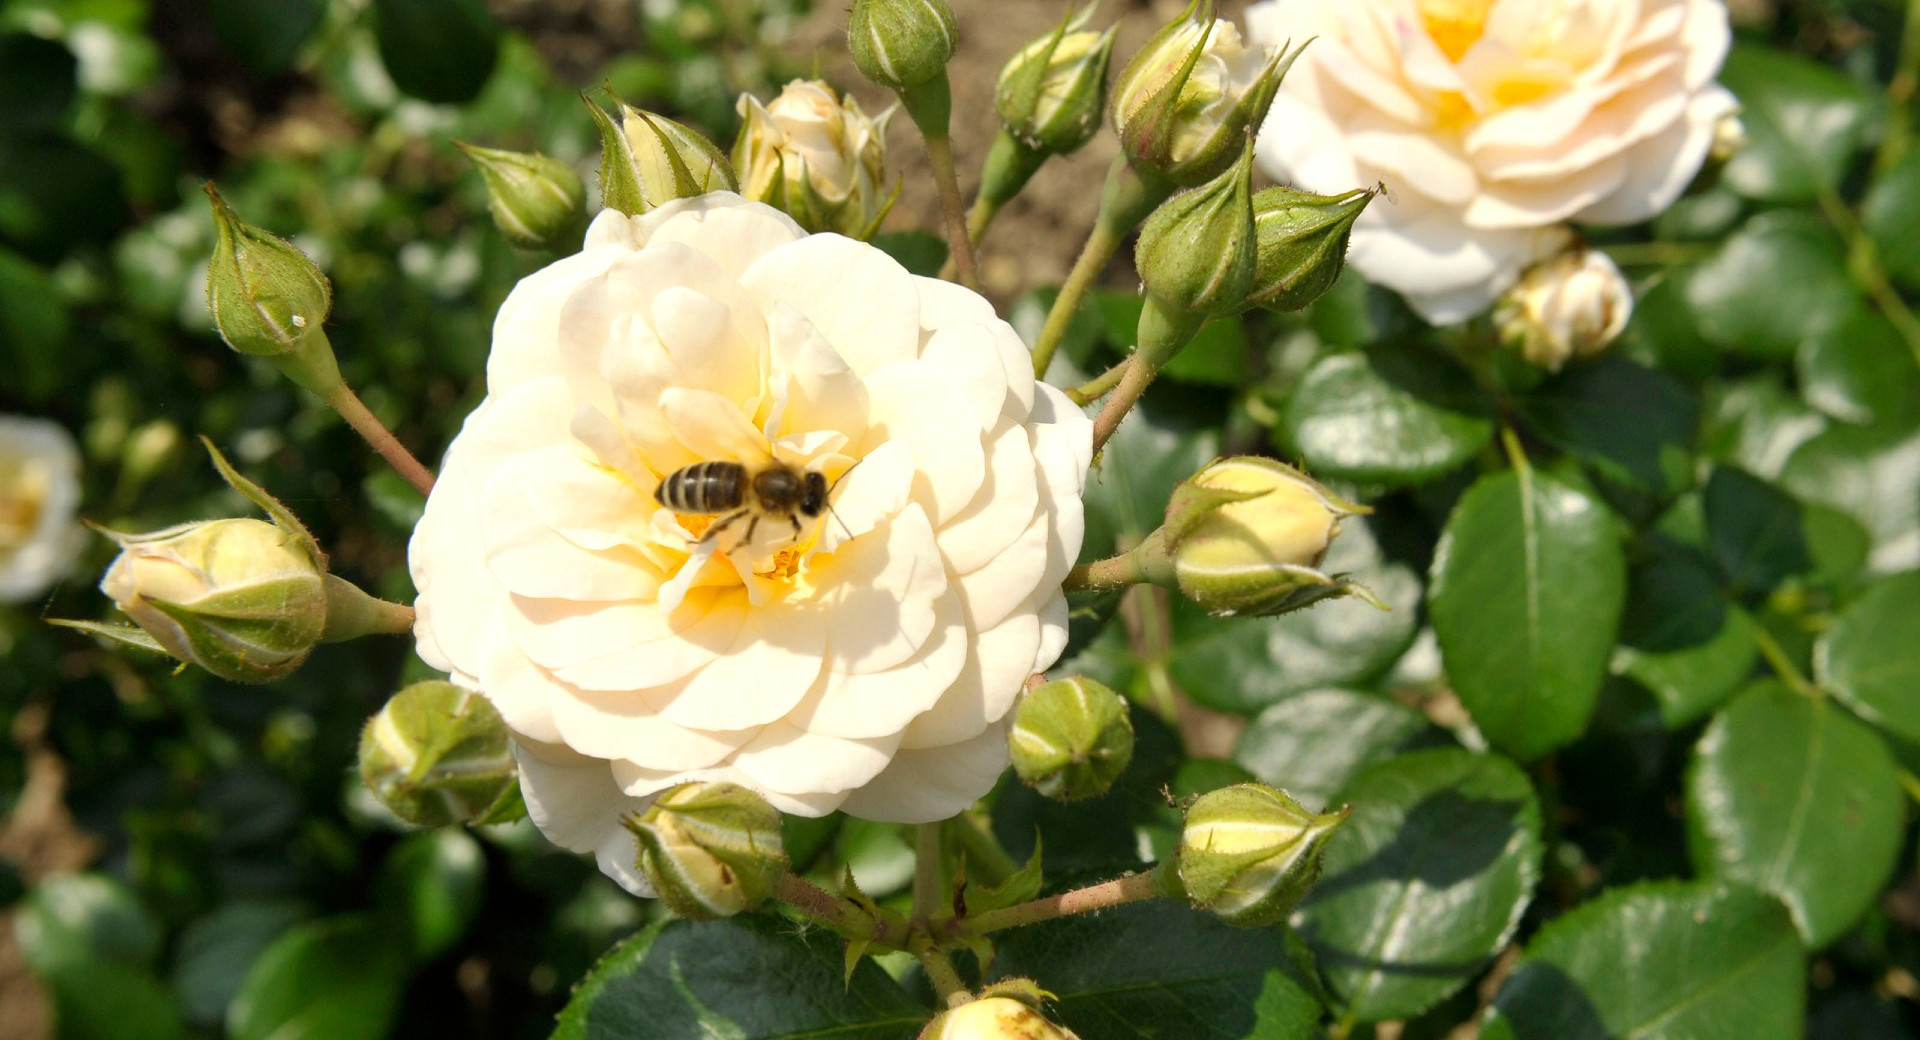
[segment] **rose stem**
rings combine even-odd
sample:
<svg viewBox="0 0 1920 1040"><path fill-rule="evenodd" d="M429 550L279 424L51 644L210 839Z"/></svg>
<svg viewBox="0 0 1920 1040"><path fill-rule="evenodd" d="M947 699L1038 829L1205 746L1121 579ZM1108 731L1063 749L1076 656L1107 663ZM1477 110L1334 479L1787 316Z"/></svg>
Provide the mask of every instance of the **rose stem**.
<svg viewBox="0 0 1920 1040"><path fill-rule="evenodd" d="M1128 553L1074 567L1062 583L1065 591L1105 591L1149 582L1134 554Z"/></svg>
<svg viewBox="0 0 1920 1040"><path fill-rule="evenodd" d="M423 494L430 494L435 481L433 474L388 430L352 389L342 381L324 396L325 403L335 410L356 432L404 478Z"/></svg>
<svg viewBox="0 0 1920 1040"><path fill-rule="evenodd" d="M973 997L949 956L929 938L915 945L913 952L925 971L931 984L949 1009L972 1001Z"/></svg>
<svg viewBox="0 0 1920 1040"><path fill-rule="evenodd" d="M912 892L912 916L918 922L930 921L938 906L942 875L941 859L942 843L942 823L919 823L915 828L915 869Z"/></svg>
<svg viewBox="0 0 1920 1040"><path fill-rule="evenodd" d="M1050 310L1033 352L1035 378L1043 378L1084 296L1126 238L1171 191L1171 185L1145 183L1124 157L1116 158L1110 168L1095 224Z"/></svg>
<svg viewBox="0 0 1920 1040"><path fill-rule="evenodd" d="M1152 872L1129 874L1101 883L997 910L990 911L951 923L954 931L972 934L984 934L1061 917L1093 912L1158 897L1162 894Z"/></svg>
<svg viewBox="0 0 1920 1040"><path fill-rule="evenodd" d="M799 876L790 873L781 876L774 893L775 898L791 906L802 914L845 936L865 938L878 945L899 949L907 946L908 934L905 929L890 927L887 919L877 919L847 899L834 895Z"/></svg>
<svg viewBox="0 0 1920 1040"><path fill-rule="evenodd" d="M1093 449L1097 454L1112 436L1129 411L1140 399L1157 374L1153 365L1135 364L1127 366L1114 390L1103 406L1094 423Z"/></svg>
<svg viewBox="0 0 1920 1040"><path fill-rule="evenodd" d="M944 215L950 254L961 284L977 290L979 286L971 240L968 230L965 209L958 184L950 137L946 132L925 135L927 149Z"/></svg>
<svg viewBox="0 0 1920 1040"><path fill-rule="evenodd" d="M1076 404L1086 405L1111 391L1123 377L1133 359L1129 356L1081 386L1065 391L1068 398Z"/></svg>

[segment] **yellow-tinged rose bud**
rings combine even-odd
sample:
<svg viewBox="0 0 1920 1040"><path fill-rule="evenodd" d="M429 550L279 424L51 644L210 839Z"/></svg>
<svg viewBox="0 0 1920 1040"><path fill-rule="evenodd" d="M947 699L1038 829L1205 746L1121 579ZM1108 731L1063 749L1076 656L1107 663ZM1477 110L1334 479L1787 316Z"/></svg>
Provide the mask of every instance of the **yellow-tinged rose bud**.
<svg viewBox="0 0 1920 1040"><path fill-rule="evenodd" d="M691 197L713 191L734 191L738 187L733 168L717 145L696 131L670 119L620 103L618 124L600 106L583 96L602 136L601 194L603 207L632 215L644 213L674 199Z"/></svg>
<svg viewBox="0 0 1920 1040"><path fill-rule="evenodd" d="M1530 267L1496 306L1495 321L1504 342L1521 352L1529 362L1549 371L1557 371L1571 358L1593 356L1604 350L1625 329L1633 307L1632 291L1618 267L1604 253L1579 245Z"/></svg>
<svg viewBox="0 0 1920 1040"><path fill-rule="evenodd" d="M1288 187L1272 187L1253 195L1257 258L1253 286L1246 304L1282 311L1298 310L1310 304L1334 284L1343 268L1353 225L1376 194L1378 189L1362 189L1335 196L1323 196Z"/></svg>
<svg viewBox="0 0 1920 1040"><path fill-rule="evenodd" d="M919 1035L919 1040L1078 1040L1076 1034L1048 1020L1036 1009L1017 999L1001 996L990 996L968 1002L938 1015Z"/></svg>
<svg viewBox="0 0 1920 1040"><path fill-rule="evenodd" d="M258 683L280 678L297 668L325 633L328 600L324 572L300 536L266 521L239 518L187 524L146 535L113 535L123 550L105 574L99 588L168 653L232 681Z"/></svg>
<svg viewBox="0 0 1920 1040"><path fill-rule="evenodd" d="M1147 293L1173 312L1204 316L1227 315L1242 310L1254 279L1257 257L1251 183L1252 142L1245 138L1238 160L1205 184L1173 196L1150 215L1141 230L1135 256L1137 268Z"/></svg>
<svg viewBox="0 0 1920 1040"><path fill-rule="evenodd" d="M899 195L899 184L886 193L887 172L884 133L892 110L870 119L852 97L843 98L822 81L797 80L788 84L773 102L763 105L751 95L741 95L738 106L744 122L734 147L734 165L741 179L741 195L782 209L810 232L834 232L863 240L871 238Z"/></svg>
<svg viewBox="0 0 1920 1040"><path fill-rule="evenodd" d="M503 807L515 801L517 771L504 721L484 697L446 681L430 680L413 684L397 692L364 726L359 746L359 774L365 786L397 817L416 826L434 827L504 819Z"/></svg>
<svg viewBox="0 0 1920 1040"><path fill-rule="evenodd" d="M1270 52L1246 46L1233 23L1212 17L1213 0L1192 0L1185 12L1162 28L1131 60L1116 81L1112 107L1114 124L1129 162L1178 185L1194 185L1213 179L1240 154L1245 139L1262 125L1284 75L1302 49L1281 47Z"/></svg>
<svg viewBox="0 0 1920 1040"><path fill-rule="evenodd" d="M1110 64L1116 29L1097 32L1085 28L1098 4L1096 0L1068 16L1054 32L1028 44L1006 63L997 82L995 100L1004 128L1024 146L1041 154L1067 154L1083 146L1098 128L1105 107L1107 70Z"/></svg>
<svg viewBox="0 0 1920 1040"><path fill-rule="evenodd" d="M210 316L223 339L237 352L271 359L294 382L324 397L341 385L337 364L322 327L330 312L330 282L315 264L291 244L255 226L241 222L210 182L205 187L213 210L216 236L208 271L207 299Z"/></svg>
<svg viewBox="0 0 1920 1040"><path fill-rule="evenodd" d="M1280 921L1292 911L1318 876L1324 844L1349 814L1350 807L1326 814L1312 814L1285 793L1258 783L1231 786L1200 796L1188 810L1176 858L1178 879L1190 904L1238 926L1260 926Z"/></svg>
<svg viewBox="0 0 1920 1040"><path fill-rule="evenodd" d="M487 185L490 211L498 228L511 244L528 249L570 251L577 248L585 220L585 191L579 176L568 165L540 154L484 148L456 141L455 145L473 162Z"/></svg>
<svg viewBox="0 0 1920 1040"><path fill-rule="evenodd" d="M661 794L647 810L626 820L638 843L637 868L671 908L683 916L696 919L728 917L758 905L770 895L789 865L782 842L780 813L752 790L726 782L693 782L674 787Z"/></svg>
<svg viewBox="0 0 1920 1040"><path fill-rule="evenodd" d="M1027 694L1018 705L1009 738L1013 766L1022 780L1048 798L1070 802L1101 796L1126 769L1135 743L1126 700L1110 688L1083 677L1044 683Z"/></svg>
<svg viewBox="0 0 1920 1040"><path fill-rule="evenodd" d="M945 74L945 66L957 50L957 23L947 0L854 0L849 17L848 42L856 68L870 81L897 91L910 90Z"/></svg>

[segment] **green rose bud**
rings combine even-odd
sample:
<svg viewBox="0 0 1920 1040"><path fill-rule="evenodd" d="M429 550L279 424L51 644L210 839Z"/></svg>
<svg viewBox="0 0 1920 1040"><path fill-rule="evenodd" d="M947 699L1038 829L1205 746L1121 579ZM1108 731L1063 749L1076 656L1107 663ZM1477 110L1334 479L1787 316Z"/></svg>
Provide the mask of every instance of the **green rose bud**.
<svg viewBox="0 0 1920 1040"><path fill-rule="evenodd" d="M1557 371L1573 358L1593 356L1605 350L1624 330L1633 309L1632 289L1618 268L1607 255L1580 244L1529 267L1496 305L1494 319L1502 341L1541 369Z"/></svg>
<svg viewBox="0 0 1920 1040"><path fill-rule="evenodd" d="M1025 1002L1005 996L990 996L968 1002L938 1015L919 1035L919 1040L1078 1040L1076 1034L1048 1020L1037 1010Z"/></svg>
<svg viewBox="0 0 1920 1040"><path fill-rule="evenodd" d="M1352 811L1348 807L1328 814L1312 814L1285 793L1261 784L1240 784L1201 795L1188 810L1176 858L1178 879L1190 903L1237 926L1260 926L1283 920L1297 905L1318 875L1325 842Z"/></svg>
<svg viewBox="0 0 1920 1040"><path fill-rule="evenodd" d="M1013 766L1022 781L1049 798L1069 802L1103 795L1130 763L1134 740L1127 702L1110 688L1088 679L1078 677L1044 683L1027 694L1017 708L1009 739Z"/></svg>
<svg viewBox="0 0 1920 1040"><path fill-rule="evenodd" d="M207 295L208 309L218 332L229 346L241 353L270 359L294 382L324 397L342 383L335 359L322 327L330 312L330 282L317 266L289 243L257 227L241 222L210 182L204 187L212 205L216 238L208 272Z"/></svg>
<svg viewBox="0 0 1920 1040"><path fill-rule="evenodd" d="M1004 128L1024 146L1041 154L1067 154L1083 146L1098 128L1105 107L1107 70L1110 64L1116 29L1097 32L1086 29L1098 0L1069 15L1052 34L1029 43L1004 66L997 83L995 101Z"/></svg>
<svg viewBox="0 0 1920 1040"><path fill-rule="evenodd" d="M359 746L359 771L362 781L383 805L404 821L424 828L479 822L495 815L505 803L514 802L517 771L504 721L485 697L448 682L433 680L412 684L397 693L365 724Z"/></svg>
<svg viewBox="0 0 1920 1040"><path fill-rule="evenodd" d="M782 843L781 814L753 791L727 782L694 782L673 787L660 795L647 810L626 820L638 843L637 867L662 898L680 915L698 920L727 917L757 906L772 893L789 865Z"/></svg>
<svg viewBox="0 0 1920 1040"><path fill-rule="evenodd" d="M872 237L900 194L897 182L889 194L885 187L888 177L884 130L892 109L875 119L868 117L854 98L843 98L823 81L795 80L766 106L750 95L742 95L738 106L744 122L734 147L734 164L742 180L741 195L782 209L810 232L833 232L864 240Z"/></svg>
<svg viewBox="0 0 1920 1040"><path fill-rule="evenodd" d="M669 201L716 191L733 191L738 187L733 168L718 146L693 129L659 115L620 103L618 125L601 107L585 97L602 137L601 193L603 207L634 215L646 212Z"/></svg>
<svg viewBox="0 0 1920 1040"><path fill-rule="evenodd" d="M1252 168L1251 139L1244 139L1239 159L1205 184L1174 196L1153 212L1142 228L1134 257L1147 294L1172 312L1211 317L1240 311L1253 284L1257 258L1251 184Z"/></svg>
<svg viewBox="0 0 1920 1040"><path fill-rule="evenodd" d="M456 141L455 145L475 164L488 189L490 211L498 228L511 244L526 249L568 251L577 247L585 216L584 188L578 175L568 165L539 154L484 148Z"/></svg>
<svg viewBox="0 0 1920 1040"><path fill-rule="evenodd" d="M1378 189L1363 189L1336 196L1323 196L1287 187L1264 188L1253 196L1257 261L1248 305L1283 311L1299 310L1316 300L1335 283L1343 268L1353 225L1376 194Z"/></svg>
<svg viewBox="0 0 1920 1040"><path fill-rule="evenodd" d="M945 68L957 49L957 23L947 0L854 0L850 14L848 33L849 46L855 65L869 81L898 91L909 90L944 76Z"/></svg>

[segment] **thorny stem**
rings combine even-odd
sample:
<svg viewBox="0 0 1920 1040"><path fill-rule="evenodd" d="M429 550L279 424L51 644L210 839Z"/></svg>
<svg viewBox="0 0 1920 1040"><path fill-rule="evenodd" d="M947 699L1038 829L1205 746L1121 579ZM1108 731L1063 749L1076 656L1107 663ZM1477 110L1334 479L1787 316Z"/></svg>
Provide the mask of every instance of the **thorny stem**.
<svg viewBox="0 0 1920 1040"><path fill-rule="evenodd" d="M894 920L883 917L878 919L851 900L833 894L796 875L790 873L781 876L773 897L839 934L869 939L874 945L904 950L909 944L910 931Z"/></svg>
<svg viewBox="0 0 1920 1040"><path fill-rule="evenodd" d="M413 486L423 494L429 494L434 486L435 477L381 422L350 387L342 382L324 397L325 403L332 408L380 455Z"/></svg>
<svg viewBox="0 0 1920 1040"><path fill-rule="evenodd" d="M919 961L933 987L948 1008L957 1007L974 999L952 961L938 944L929 939L916 945L912 952Z"/></svg>
<svg viewBox="0 0 1920 1040"><path fill-rule="evenodd" d="M1093 885L1001 909L990 911L949 923L946 928L953 934L979 935L1068 916L1093 912L1162 896L1153 872L1129 874Z"/></svg>
<svg viewBox="0 0 1920 1040"><path fill-rule="evenodd" d="M1109 392L1120 382L1134 359L1129 356L1081 386L1067 390L1066 394L1073 403L1080 405L1088 404Z"/></svg>
<svg viewBox="0 0 1920 1040"><path fill-rule="evenodd" d="M977 196L967 215L966 226L968 241L976 250L982 240L987 229L997 215L1001 207L983 195ZM951 250L939 273L940 277L947 280L953 280L957 269L955 258Z"/></svg>
<svg viewBox="0 0 1920 1040"><path fill-rule="evenodd" d="M1124 158L1116 158L1110 170L1095 224L1049 312L1033 352L1035 378L1043 378L1084 297L1124 240L1171 191L1171 184L1146 184Z"/></svg>
<svg viewBox="0 0 1920 1040"><path fill-rule="evenodd" d="M950 135L943 133L925 135L926 145L945 220L950 256L961 284L977 290L979 286L971 235L958 183Z"/></svg>
<svg viewBox="0 0 1920 1040"><path fill-rule="evenodd" d="M1138 559L1131 552L1074 567L1063 582L1064 591L1103 591L1146 583L1150 580L1143 570Z"/></svg>
<svg viewBox="0 0 1920 1040"><path fill-rule="evenodd" d="M1097 454L1114 434L1123 419L1142 396L1157 374L1157 370L1149 364L1133 364L1126 367L1111 395L1107 399L1094 423L1093 450Z"/></svg>

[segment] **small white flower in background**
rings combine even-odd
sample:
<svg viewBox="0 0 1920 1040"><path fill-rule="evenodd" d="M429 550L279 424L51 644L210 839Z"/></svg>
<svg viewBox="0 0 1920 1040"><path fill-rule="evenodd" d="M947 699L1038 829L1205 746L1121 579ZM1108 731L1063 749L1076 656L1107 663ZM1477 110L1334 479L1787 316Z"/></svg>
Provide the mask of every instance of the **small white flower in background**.
<svg viewBox="0 0 1920 1040"><path fill-rule="evenodd" d="M79 449L65 428L50 420L0 415L0 602L21 602L35 598L64 576L84 538L74 517L81 497Z"/></svg>
<svg viewBox="0 0 1920 1040"><path fill-rule="evenodd" d="M737 106L744 122L734 150L733 163L745 197L775 205L792 215L806 230L836 232L863 239L871 237L893 203L893 189L888 189L884 133L893 109L869 119L855 99L841 96L821 80L794 80L771 102L764 105L752 95L742 95Z"/></svg>
<svg viewBox="0 0 1920 1040"><path fill-rule="evenodd" d="M1261 43L1316 37L1285 81L1258 143L1263 169L1302 187L1327 193L1385 181L1393 204L1371 206L1354 228L1350 261L1366 278L1401 292L1430 322L1453 323L1483 312L1526 266L1565 248L1567 221L1615 225L1645 221L1670 205L1699 171L1735 99L1714 81L1730 43L1726 6L1718 0L1350 0L1268 0L1248 10L1249 36Z"/></svg>
<svg viewBox="0 0 1920 1040"><path fill-rule="evenodd" d="M1599 354L1625 330L1634 305L1631 288L1614 262L1605 254L1580 245L1532 266L1502 298L1494 313L1501 337L1534 364L1549 371L1558 371L1569 359Z"/></svg>
<svg viewBox="0 0 1920 1040"><path fill-rule="evenodd" d="M530 815L558 845L595 853L603 870L641 893L633 835L620 822L668 787L695 780L732 782L759 792L784 812L818 816L837 809L880 821L930 821L955 814L985 792L1008 763L1006 726L1025 677L1055 661L1067 637L1062 582L1082 543L1081 493L1091 452L1091 423L1055 389L1034 383L1027 348L984 299L950 283L914 276L876 248L836 235L808 235L781 212L718 192L671 203L637 218L602 212L580 252L524 279L499 311L488 371L488 395L451 446L410 548L421 657L492 700L515 736ZM813 517L744 519L701 543L711 517L676 512L655 503L661 480L697 462L739 463L758 471L774 463L831 483L830 510Z"/></svg>

